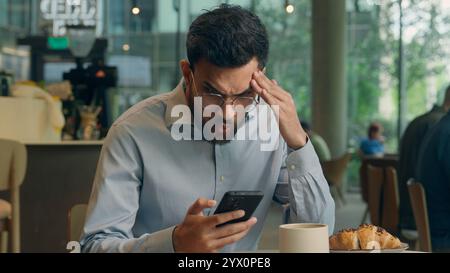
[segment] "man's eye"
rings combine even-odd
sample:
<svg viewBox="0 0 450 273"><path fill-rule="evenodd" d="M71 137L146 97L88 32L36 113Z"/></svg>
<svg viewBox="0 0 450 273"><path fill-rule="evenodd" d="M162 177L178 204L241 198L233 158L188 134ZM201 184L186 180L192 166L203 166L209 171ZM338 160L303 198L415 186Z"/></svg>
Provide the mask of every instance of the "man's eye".
<svg viewBox="0 0 450 273"><path fill-rule="evenodd" d="M208 93L213 94L217 94L217 91L214 89L208 86L205 86L205 89Z"/></svg>
<svg viewBox="0 0 450 273"><path fill-rule="evenodd" d="M210 94L214 93L214 91L208 87L205 87L205 89L207 93L212 93Z"/></svg>

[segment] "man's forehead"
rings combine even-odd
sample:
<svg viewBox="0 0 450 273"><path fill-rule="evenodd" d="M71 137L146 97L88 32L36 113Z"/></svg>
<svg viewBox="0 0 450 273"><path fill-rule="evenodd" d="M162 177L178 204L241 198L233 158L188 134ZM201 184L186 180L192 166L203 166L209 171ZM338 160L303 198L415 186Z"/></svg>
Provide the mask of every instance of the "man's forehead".
<svg viewBox="0 0 450 273"><path fill-rule="evenodd" d="M242 95L247 92L251 90L251 84L249 83L242 85L244 87L231 87L227 89L225 88L217 87L218 85L213 84L205 80L204 85L207 89L211 89L208 91L211 91L215 93L219 93L223 95L231 96Z"/></svg>
<svg viewBox="0 0 450 273"><path fill-rule="evenodd" d="M199 66L199 72L201 80L201 85L208 86L212 87L218 91L227 95L232 95L241 93L249 89L253 73L258 70L257 63L250 63L242 67L236 68L220 68L213 66L204 65Z"/></svg>

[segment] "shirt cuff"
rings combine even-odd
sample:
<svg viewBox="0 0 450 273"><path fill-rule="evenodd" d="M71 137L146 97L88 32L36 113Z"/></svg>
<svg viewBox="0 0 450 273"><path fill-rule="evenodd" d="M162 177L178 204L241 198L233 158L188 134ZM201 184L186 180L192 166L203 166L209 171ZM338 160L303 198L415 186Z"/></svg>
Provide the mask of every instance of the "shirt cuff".
<svg viewBox="0 0 450 273"><path fill-rule="evenodd" d="M148 234L146 239L147 243L146 252L172 253L176 252L175 251L173 246L173 242L172 238L174 230L176 226L172 226L172 227L152 233L153 234Z"/></svg>
<svg viewBox="0 0 450 273"><path fill-rule="evenodd" d="M302 176L314 169L320 167L320 162L312 144L309 138L306 144L301 148L297 150L292 150L288 155L286 162L287 169L290 177L297 177Z"/></svg>

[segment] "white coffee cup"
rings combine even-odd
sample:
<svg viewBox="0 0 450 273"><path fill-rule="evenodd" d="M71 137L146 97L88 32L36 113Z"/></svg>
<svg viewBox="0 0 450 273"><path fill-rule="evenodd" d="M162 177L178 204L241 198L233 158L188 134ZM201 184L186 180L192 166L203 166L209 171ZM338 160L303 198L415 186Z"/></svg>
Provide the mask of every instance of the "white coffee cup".
<svg viewBox="0 0 450 273"><path fill-rule="evenodd" d="M324 224L304 223L297 223L295 224L287 224L279 226L279 249L281 253L329 253L329 243L328 226Z"/></svg>

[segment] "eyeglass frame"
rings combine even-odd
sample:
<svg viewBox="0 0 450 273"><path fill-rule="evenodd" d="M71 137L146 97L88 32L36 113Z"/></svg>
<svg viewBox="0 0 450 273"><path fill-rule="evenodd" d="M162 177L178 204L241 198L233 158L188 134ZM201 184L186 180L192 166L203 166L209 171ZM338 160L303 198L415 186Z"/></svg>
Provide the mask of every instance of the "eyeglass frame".
<svg viewBox="0 0 450 273"><path fill-rule="evenodd" d="M216 104L220 107L224 107L223 106L226 102L226 100L224 96L220 94L216 94L210 93L204 94L204 93L200 95L198 93L197 87L193 73L192 69L190 72L194 86L194 89L193 87L195 93L194 95L198 97L210 96L214 96L219 98L223 101L222 102L221 104ZM253 103L245 107L245 108L253 104L254 108L255 107L260 104L260 98L261 98L258 94L254 97L242 96L235 96L235 98L231 101L231 105L234 107L236 107L235 102L236 101L239 99L244 98L252 99L253 101ZM250 112L251 110L247 111L245 112ZM253 107L252 110L254 109Z"/></svg>

